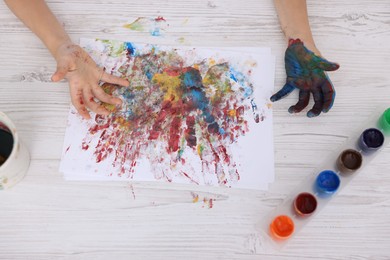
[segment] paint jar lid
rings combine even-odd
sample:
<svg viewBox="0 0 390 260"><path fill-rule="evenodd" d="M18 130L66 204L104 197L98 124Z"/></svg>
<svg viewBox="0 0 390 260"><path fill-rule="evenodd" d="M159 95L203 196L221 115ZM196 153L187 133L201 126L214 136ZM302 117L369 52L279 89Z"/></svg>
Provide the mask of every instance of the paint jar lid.
<svg viewBox="0 0 390 260"><path fill-rule="evenodd" d="M306 216L310 215L316 210L317 206L317 200L313 194L307 192L303 192L303 193L298 194L294 201L294 208L297 213L301 216Z"/></svg>
<svg viewBox="0 0 390 260"><path fill-rule="evenodd" d="M294 223L292 219L289 216L285 215L280 215L275 218L274 219L270 225L270 232L275 238L280 239L286 239L290 237L293 234L294 230Z"/></svg>
<svg viewBox="0 0 390 260"><path fill-rule="evenodd" d="M385 111L384 112L379 120L379 126L383 131L386 135L390 135L390 108L389 108Z"/></svg>
<svg viewBox="0 0 390 260"><path fill-rule="evenodd" d="M323 170L317 177L316 182L316 186L319 192L325 193L328 194L334 193L339 187L340 183L340 179L337 174L333 171L329 170Z"/></svg>

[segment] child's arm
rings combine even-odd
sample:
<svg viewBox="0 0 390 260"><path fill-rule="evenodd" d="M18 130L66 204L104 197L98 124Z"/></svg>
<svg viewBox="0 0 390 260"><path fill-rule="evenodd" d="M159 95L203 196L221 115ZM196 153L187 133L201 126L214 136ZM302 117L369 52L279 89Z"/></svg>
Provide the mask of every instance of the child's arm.
<svg viewBox="0 0 390 260"><path fill-rule="evenodd" d="M44 0L5 0L5 2L14 14L41 39L57 62L57 69L52 78L53 81L59 81L66 77L69 82L71 98L73 104L81 115L85 118L91 118L86 107L95 112L101 114L108 114L109 112L93 100L96 98L107 103L121 105L121 100L106 94L98 85L100 80L124 86L128 86L129 82L127 80L113 76L104 72L102 68L99 68L86 52L80 47L72 42L70 38L46 4Z"/></svg>
<svg viewBox="0 0 390 260"><path fill-rule="evenodd" d="M309 49L315 53L315 54L320 55L318 49L316 48L309 24L306 2L306 0L274 0L275 7L277 11L281 28L287 40L292 39L300 39L305 45Z"/></svg>
<svg viewBox="0 0 390 260"><path fill-rule="evenodd" d="M289 108L289 113L296 113L301 111L309 104L310 97L312 93L315 103L312 109L308 111L307 116L310 117L318 116L321 112L328 112L332 106L335 98L335 92L332 84L325 71L331 71L339 69L339 65L328 61L321 57L319 50L315 46L308 19L306 3L306 0L274 0L275 6L278 14L281 27L288 41L288 47L285 54L285 65L287 77L285 86L271 97L271 101L276 101L284 97L290 93L296 88L300 90L297 104Z"/></svg>

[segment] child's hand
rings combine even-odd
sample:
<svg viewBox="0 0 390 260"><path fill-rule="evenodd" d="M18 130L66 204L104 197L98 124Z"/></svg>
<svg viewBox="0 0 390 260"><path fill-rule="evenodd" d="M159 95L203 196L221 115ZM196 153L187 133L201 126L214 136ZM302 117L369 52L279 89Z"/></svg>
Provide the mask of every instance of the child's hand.
<svg viewBox="0 0 390 260"><path fill-rule="evenodd" d="M283 88L271 97L271 101L276 101L284 97L290 93L296 88L300 89L299 96L299 101L288 109L290 113L297 113L304 109L309 104L310 94L312 92L315 103L311 110L308 111L307 116L310 117L318 116L322 112L328 112L332 106L335 98L335 92L332 83L324 71L333 71L338 69L340 65L328 61L316 55L311 51L307 49L299 39L295 40L290 39L288 48L285 53L285 66L287 77L286 83Z"/></svg>
<svg viewBox="0 0 390 260"><path fill-rule="evenodd" d="M103 107L96 101L101 101L109 104L120 105L122 104L121 99L113 97L105 93L103 89L99 85L99 81L103 81L122 86L128 86L129 82L125 79L114 76L104 72L104 69L98 67L89 55L79 46L70 42L67 42L59 47L55 54L55 58L57 62L57 70L52 77L52 81L56 82L66 78L69 82L71 99L73 104L82 117L86 119L91 119L87 108L98 114L107 115L110 113Z"/></svg>

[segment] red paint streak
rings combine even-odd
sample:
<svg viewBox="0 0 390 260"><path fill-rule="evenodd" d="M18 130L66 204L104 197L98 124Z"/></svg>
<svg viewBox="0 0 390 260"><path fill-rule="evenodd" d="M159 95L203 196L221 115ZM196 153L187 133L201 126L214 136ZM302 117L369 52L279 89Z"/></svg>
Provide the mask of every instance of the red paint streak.
<svg viewBox="0 0 390 260"><path fill-rule="evenodd" d="M180 131L181 125L181 118L177 116L172 120L169 136L168 143L168 147L170 152L176 152L179 148Z"/></svg>
<svg viewBox="0 0 390 260"><path fill-rule="evenodd" d="M213 208L213 199L211 198L206 198L206 196L203 200L204 204L208 204L207 205L209 209Z"/></svg>
<svg viewBox="0 0 390 260"><path fill-rule="evenodd" d="M300 39L294 39L290 38L288 44L289 47L294 44L301 43L302 43Z"/></svg>
<svg viewBox="0 0 390 260"><path fill-rule="evenodd" d="M89 145L83 142L82 145L82 150L88 150L89 149Z"/></svg>
<svg viewBox="0 0 390 260"><path fill-rule="evenodd" d="M228 154L227 155L227 150L225 146L221 145L218 148L219 152L222 153L224 160L225 163L230 164L230 158Z"/></svg>
<svg viewBox="0 0 390 260"><path fill-rule="evenodd" d="M165 109L169 108L172 105L167 106L167 108L165 108L163 107L161 111L159 113L154 123L152 128L149 132L149 140L156 140L160 135L163 131L161 126L164 122L167 116L167 111L165 111Z"/></svg>
<svg viewBox="0 0 390 260"><path fill-rule="evenodd" d="M192 182L198 185L199 185L199 182L196 181L192 178L185 172L181 171L182 174Z"/></svg>
<svg viewBox="0 0 390 260"><path fill-rule="evenodd" d="M162 21L166 22L166 20L161 16L157 16L159 17L155 18L155 21L158 22L162 22Z"/></svg>
<svg viewBox="0 0 390 260"><path fill-rule="evenodd" d="M213 199L209 199L209 207L210 209L213 208Z"/></svg>
<svg viewBox="0 0 390 260"><path fill-rule="evenodd" d="M209 146L214 156L214 161L217 165L220 161L220 158L217 152L216 152L210 139L210 137L208 134L207 139L207 140L209 144Z"/></svg>
<svg viewBox="0 0 390 260"><path fill-rule="evenodd" d="M171 67L164 70L164 72L168 75L174 77L181 75L183 73L183 69L175 67Z"/></svg>
<svg viewBox="0 0 390 260"><path fill-rule="evenodd" d="M66 153L69 151L70 147L71 146L68 146L65 152Z"/></svg>
<svg viewBox="0 0 390 260"><path fill-rule="evenodd" d="M185 138L189 147L195 147L197 143L197 140L195 130L194 128L195 124L195 117L193 116L188 116L186 120L187 129L185 129L184 134L185 134Z"/></svg>
<svg viewBox="0 0 390 260"><path fill-rule="evenodd" d="M255 122L258 123L260 122L260 118L258 114L256 114L255 117ZM263 119L263 116L261 121L263 121L264 117Z"/></svg>

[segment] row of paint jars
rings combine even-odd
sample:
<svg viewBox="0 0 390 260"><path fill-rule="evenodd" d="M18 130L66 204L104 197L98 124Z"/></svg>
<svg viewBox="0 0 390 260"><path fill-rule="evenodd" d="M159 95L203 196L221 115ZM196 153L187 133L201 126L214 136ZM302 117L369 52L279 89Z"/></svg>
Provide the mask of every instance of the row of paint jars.
<svg viewBox="0 0 390 260"><path fill-rule="evenodd" d="M331 196L339 189L341 181L339 175L346 177L350 176L361 167L365 156L369 156L379 150L383 145L385 140L385 136L390 135L390 107L382 115L379 120L376 128L369 128L364 130L356 142L356 149L350 148L342 151L337 158L336 165L337 171L329 170L322 171L317 175L313 184L313 189L314 193L308 192L301 192L294 198L291 206L296 216L303 218L307 218L313 214L316 211L318 202L317 197L321 197L322 198ZM295 227L293 219L287 215L277 215L272 221L269 226L269 231L273 238L280 240L284 240L290 237L294 232Z"/></svg>

